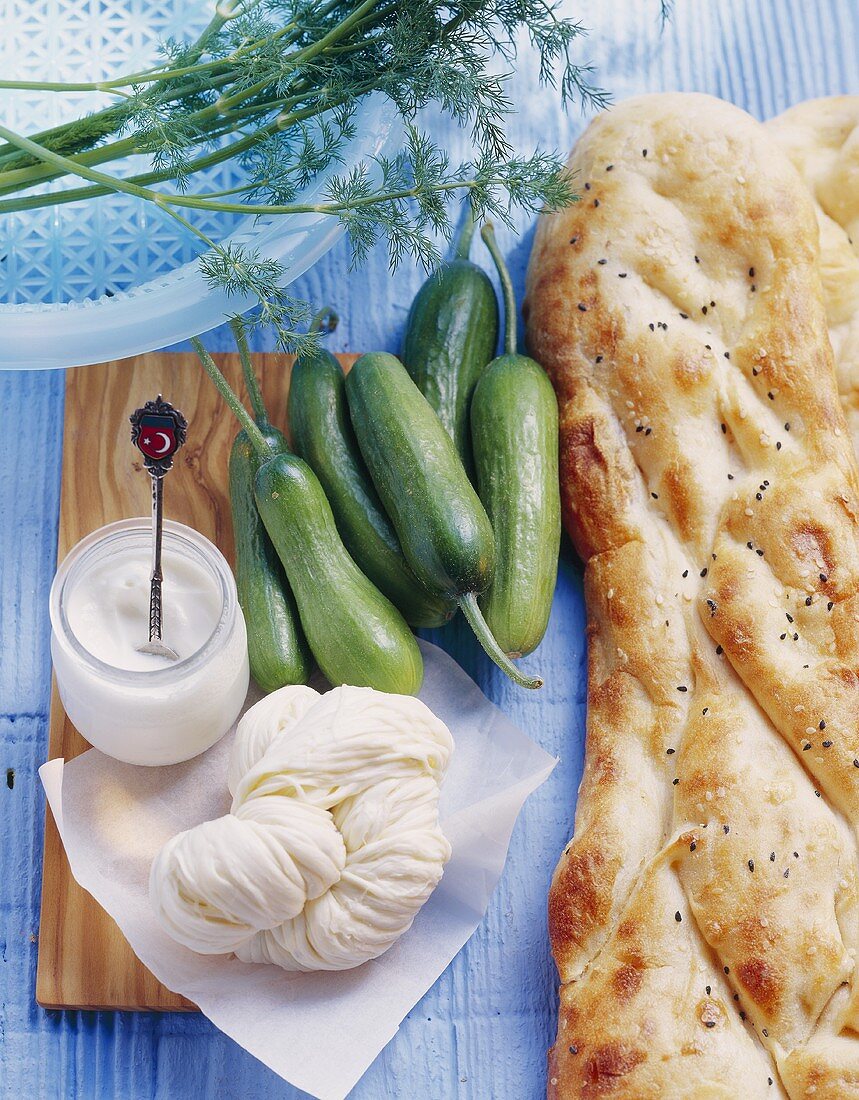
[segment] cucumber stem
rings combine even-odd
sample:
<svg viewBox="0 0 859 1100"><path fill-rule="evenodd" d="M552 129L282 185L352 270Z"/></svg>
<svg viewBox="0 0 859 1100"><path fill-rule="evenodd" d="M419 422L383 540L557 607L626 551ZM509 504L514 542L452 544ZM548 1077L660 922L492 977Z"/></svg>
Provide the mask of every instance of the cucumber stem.
<svg viewBox="0 0 859 1100"><path fill-rule="evenodd" d="M458 603L465 617L485 652L496 665L517 685L531 689L543 687L543 680L539 677L530 677L521 671L500 648L489 628L480 610L475 593L471 592L459 597Z"/></svg>
<svg viewBox="0 0 859 1100"><path fill-rule="evenodd" d="M515 355L517 350L516 331L516 308L515 295L508 269L498 246L494 233L494 228L492 222L486 222L482 228L481 235L491 255L497 270L503 293L504 301L505 323L504 349L506 354Z"/></svg>
<svg viewBox="0 0 859 1100"><path fill-rule="evenodd" d="M270 422L256 373L251 360L246 333L243 325L239 318L233 318L230 323L240 356L245 384L249 396L255 419L261 428L269 427Z"/></svg>
<svg viewBox="0 0 859 1100"><path fill-rule="evenodd" d="M330 334L335 330L339 322L339 316L331 307L325 306L316 313L311 322L309 329L309 333L315 333Z"/></svg>
<svg viewBox="0 0 859 1100"><path fill-rule="evenodd" d="M265 458L271 457L274 453L259 429L238 398L208 352L204 347L198 337L193 337L191 343L204 369L226 403L238 420L260 457Z"/></svg>
<svg viewBox="0 0 859 1100"><path fill-rule="evenodd" d="M475 221L472 207L469 201L467 208L466 216L456 242L454 255L456 259L468 259L472 240L476 224Z"/></svg>

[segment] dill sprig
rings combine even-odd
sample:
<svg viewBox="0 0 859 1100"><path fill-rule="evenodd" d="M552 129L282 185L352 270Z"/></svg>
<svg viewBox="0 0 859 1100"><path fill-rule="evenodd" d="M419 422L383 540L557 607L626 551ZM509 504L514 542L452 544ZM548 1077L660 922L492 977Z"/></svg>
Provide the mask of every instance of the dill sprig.
<svg viewBox="0 0 859 1100"><path fill-rule="evenodd" d="M491 216L508 223L513 209L561 208L575 198L555 153L515 156L505 132L512 105L503 68L512 69L522 31L539 54L541 80L586 107L603 107L607 101L588 64L573 58L585 31L580 23L560 16L553 0L249 0L222 0L212 21L195 41L162 43L158 65L96 84L0 81L0 88L108 93L110 104L70 123L26 137L0 125L0 212L82 201L117 190L155 204L201 239L201 270L211 284L259 305L247 323L273 325L283 348L294 350L306 336L307 306L284 291L285 269L248 247L212 241L194 222L194 211L267 216L314 211L337 219L347 231L355 264L383 241L392 267L407 258L429 268L439 260L436 240L451 237L451 199L458 194L469 201L477 218ZM404 118L406 138L399 153L342 169L346 145L355 135L355 111L362 98L375 91L388 95ZM457 164L414 123L418 111L434 103L472 134L475 150L472 161ZM207 192L193 187L199 173L231 159L239 164L244 182L229 192ZM150 170L130 176L116 172L117 165L138 153L149 156ZM301 202L301 192L323 172L332 173L317 202ZM41 185L63 177L78 177L81 185L45 194Z"/></svg>

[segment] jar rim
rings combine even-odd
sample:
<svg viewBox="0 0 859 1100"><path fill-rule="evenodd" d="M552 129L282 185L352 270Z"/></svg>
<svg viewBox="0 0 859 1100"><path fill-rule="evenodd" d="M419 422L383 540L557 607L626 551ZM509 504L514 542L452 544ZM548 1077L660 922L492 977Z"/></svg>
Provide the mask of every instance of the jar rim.
<svg viewBox="0 0 859 1100"><path fill-rule="evenodd" d="M165 546L191 557L210 571L218 585L221 598L221 613L209 637L194 653L171 664L149 670L122 669L103 661L84 646L71 629L65 610L65 594L87 567L108 551L120 549L142 537L148 547L152 529L150 517L134 517L110 523L88 534L69 551L58 568L50 589L50 619L55 639L101 679L141 688L178 682L197 671L228 643L236 618L238 600L234 577L223 554L208 538L187 525L166 518L163 524L163 541Z"/></svg>

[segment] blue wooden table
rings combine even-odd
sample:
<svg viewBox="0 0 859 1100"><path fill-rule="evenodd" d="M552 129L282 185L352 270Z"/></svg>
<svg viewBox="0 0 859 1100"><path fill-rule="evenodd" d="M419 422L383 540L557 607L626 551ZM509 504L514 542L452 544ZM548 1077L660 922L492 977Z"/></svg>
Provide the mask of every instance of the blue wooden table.
<svg viewBox="0 0 859 1100"><path fill-rule="evenodd" d="M290 1098L300 1096L197 1015L41 1011L34 1003L44 802L36 772L46 753L50 674L47 596L55 566L64 378L56 373L0 375L3 451L0 461L0 782L0 907L0 1094L5 1097L42 1098ZM507 866L484 921L471 941L414 1010L353 1094L362 1100L476 1098L499 1100L540 1097L545 1087L545 1051L553 1038L556 979L546 936L545 897L554 863L571 827L581 763L584 720L584 623L579 566L565 547L549 636L527 665L543 672L547 686L536 696L515 689L488 663L459 621L435 636L508 714L560 761L552 777L528 802L513 834ZM814 96L859 92L859 3L855 0L677 0L671 21L660 31L657 0L618 0L570 8L592 28L580 52L594 61L600 82L619 98L645 91L696 90L723 96L763 119ZM359 273L349 273L346 245L336 248L296 286L300 296L337 306L342 319L333 350L398 349L409 302L422 277L407 268L390 277L382 251ZM509 129L514 144L524 153L538 142L566 151L584 125L579 115L562 116L552 95L538 92L533 58L523 53L515 90L521 110ZM501 233L520 295L533 227L522 220L519 237ZM453 153L467 155L465 136L430 120ZM213 350L228 347L227 335L220 330L207 338Z"/></svg>

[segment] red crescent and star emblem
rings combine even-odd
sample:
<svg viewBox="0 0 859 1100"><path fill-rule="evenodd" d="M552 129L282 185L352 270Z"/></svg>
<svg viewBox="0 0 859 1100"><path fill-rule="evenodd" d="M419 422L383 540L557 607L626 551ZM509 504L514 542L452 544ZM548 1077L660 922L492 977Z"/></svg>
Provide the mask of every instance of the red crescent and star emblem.
<svg viewBox="0 0 859 1100"><path fill-rule="evenodd" d="M181 413L160 395L153 401L149 401L130 416L132 428L132 441L144 457L144 465L156 476L162 476L172 465L173 456L186 440L187 421Z"/></svg>

